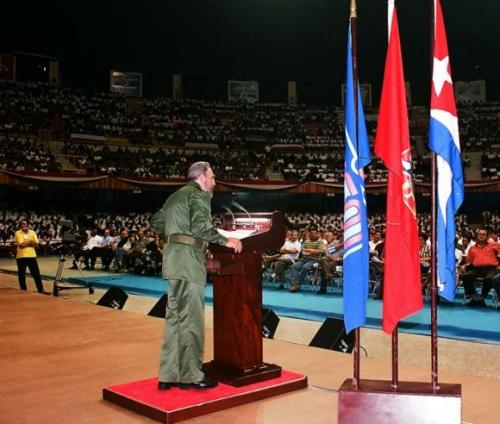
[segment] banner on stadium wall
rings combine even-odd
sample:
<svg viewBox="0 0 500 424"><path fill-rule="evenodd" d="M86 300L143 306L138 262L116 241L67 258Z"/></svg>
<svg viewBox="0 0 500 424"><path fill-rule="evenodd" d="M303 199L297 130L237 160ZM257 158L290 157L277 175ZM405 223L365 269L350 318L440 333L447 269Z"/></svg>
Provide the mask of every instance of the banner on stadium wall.
<svg viewBox="0 0 500 424"><path fill-rule="evenodd" d="M56 172L39 173L28 171L13 171L0 169L0 174L4 174L16 178L34 181L52 183L73 183L73 184L93 182L108 179L109 188L113 189L112 181L119 181L130 184L141 185L145 187L173 187L185 185L187 181L185 178L161 178L139 177L123 177L104 175L90 175L67 172L56 173ZM290 181L246 180L217 180L217 185L243 190L250 189L264 191L272 191L287 190L299 187L304 185L325 187L333 189L342 190L344 186L342 182L312 182ZM493 180L486 181L470 181L464 184L467 189L481 188L485 188L498 185L499 181ZM379 189L387 186L387 182L366 183L367 190ZM430 182L416 182L415 187L430 188Z"/></svg>
<svg viewBox="0 0 500 424"><path fill-rule="evenodd" d="M241 81L229 80L228 83L228 101L238 102L245 103L255 103L259 101L259 86L258 81Z"/></svg>
<svg viewBox="0 0 500 424"><path fill-rule="evenodd" d="M55 172L39 173L28 171L16 171L0 170L3 173L11 176L17 178L37 181L53 183L85 183L97 181L102 180L109 177L106 175L85 175L73 173L57 173Z"/></svg>
<svg viewBox="0 0 500 424"><path fill-rule="evenodd" d="M292 183L283 181L263 181L255 180L239 181L217 180L217 184L242 189L268 190L270 191L277 190L284 190L294 188L304 184L300 182L296 183Z"/></svg>
<svg viewBox="0 0 500 424"><path fill-rule="evenodd" d="M2 54L0 57L0 79L2 80L15 81L16 77L16 58L14 55Z"/></svg>
<svg viewBox="0 0 500 424"><path fill-rule="evenodd" d="M146 186L181 186L187 183L187 179L178 179L174 178L170 179L152 178L136 177L114 177L114 179L127 183Z"/></svg>
<svg viewBox="0 0 500 424"><path fill-rule="evenodd" d="M463 102L467 103L474 102L486 102L486 84L484 80L477 80L475 81L459 81L455 82L455 96L458 102Z"/></svg>
<svg viewBox="0 0 500 424"><path fill-rule="evenodd" d="M360 93L362 98L362 102L365 107L371 107L372 105L372 85L370 84L361 84L359 85L360 89ZM345 106L345 94L346 90L345 83L343 83L341 88L342 92L341 94L342 100L342 106Z"/></svg>
<svg viewBox="0 0 500 424"><path fill-rule="evenodd" d="M123 72L115 70L110 70L110 92L121 94L128 97L142 97L142 74L134 72Z"/></svg>

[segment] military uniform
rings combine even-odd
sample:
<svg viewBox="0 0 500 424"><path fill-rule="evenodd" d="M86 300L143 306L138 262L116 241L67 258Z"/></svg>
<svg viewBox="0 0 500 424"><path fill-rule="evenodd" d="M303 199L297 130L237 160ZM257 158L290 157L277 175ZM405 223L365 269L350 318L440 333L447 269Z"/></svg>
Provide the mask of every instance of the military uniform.
<svg viewBox="0 0 500 424"><path fill-rule="evenodd" d="M152 217L152 231L165 234L166 242L163 251L163 277L169 281L164 340L162 345L160 357L159 382L194 383L203 380L204 376L201 367L203 362L204 340L204 289L206 281L206 259L205 252L209 243L224 245L228 242L212 225L210 193L203 191L196 182L192 181L168 198L162 209Z"/></svg>

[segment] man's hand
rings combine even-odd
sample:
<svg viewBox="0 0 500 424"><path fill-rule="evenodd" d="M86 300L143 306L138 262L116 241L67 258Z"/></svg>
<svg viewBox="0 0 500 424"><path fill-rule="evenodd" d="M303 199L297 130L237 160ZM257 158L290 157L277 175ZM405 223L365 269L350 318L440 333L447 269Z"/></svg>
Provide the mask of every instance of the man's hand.
<svg viewBox="0 0 500 424"><path fill-rule="evenodd" d="M242 245L241 241L237 238L228 238L227 242L225 245L225 247L232 248L236 253L240 253L242 250Z"/></svg>

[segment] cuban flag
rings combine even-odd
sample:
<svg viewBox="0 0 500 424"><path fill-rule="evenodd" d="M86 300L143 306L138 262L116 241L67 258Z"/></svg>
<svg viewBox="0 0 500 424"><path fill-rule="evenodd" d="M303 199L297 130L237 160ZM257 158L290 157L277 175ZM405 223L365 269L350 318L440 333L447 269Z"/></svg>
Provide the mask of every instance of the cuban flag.
<svg viewBox="0 0 500 424"><path fill-rule="evenodd" d="M344 295L343 300L345 328L347 333L354 329L359 327L366 322L366 304L368 296L369 278L369 240L363 168L370 163L371 158L361 97L358 82L356 80L357 87L358 131L356 131L356 119L355 112L351 34L351 26L349 26L348 41L345 104L346 108L345 121L345 134L346 138L345 151L344 210L344 246L343 269L343 287Z"/></svg>
<svg viewBox="0 0 500 424"><path fill-rule="evenodd" d="M455 222L455 215L462 203L464 195L463 186L463 177L457 114L456 110L446 35L440 0L434 0L434 11L435 21L430 122L429 147L437 156L437 244L438 294L450 301L454 301L456 268L455 261L455 239L456 235Z"/></svg>

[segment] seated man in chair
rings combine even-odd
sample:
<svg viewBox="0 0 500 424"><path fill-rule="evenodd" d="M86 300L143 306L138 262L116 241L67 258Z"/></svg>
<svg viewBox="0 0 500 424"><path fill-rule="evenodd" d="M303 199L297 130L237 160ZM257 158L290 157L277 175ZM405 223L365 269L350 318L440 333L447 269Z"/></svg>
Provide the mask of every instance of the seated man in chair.
<svg viewBox="0 0 500 424"><path fill-rule="evenodd" d="M293 264L290 269L291 273L291 279L292 283L289 289L289 292L294 293L300 290L301 286L310 270L317 266L318 262L323 255L324 251L324 242L319 237L319 231L315 228L311 228L310 233L309 240L305 240L302 247L302 258Z"/></svg>
<svg viewBox="0 0 500 424"><path fill-rule="evenodd" d="M284 288L284 275L286 270L296 262L299 257L302 247L301 243L298 239L298 231L294 230L290 232L290 238L286 240L282 247L280 249L280 256L275 265L274 271L271 275L272 279L277 279L280 283L279 288L282 289Z"/></svg>
<svg viewBox="0 0 500 424"><path fill-rule="evenodd" d="M333 276L333 274L337 266L341 265L343 260L343 244L337 240L332 232L326 232L325 237L326 241L325 256L321 258L319 262L320 266L320 273L321 277L319 294L326 294L326 287L327 283Z"/></svg>
<svg viewBox="0 0 500 424"><path fill-rule="evenodd" d="M461 269L462 274L461 279L463 282L465 293L465 297L472 299L465 305L472 307L476 306L485 307L485 300L492 286L492 279L497 273L497 268L499 265L500 245L496 243L488 243L489 231L485 228L480 228L477 233L476 244L470 248L464 264ZM483 280L481 295L478 295L474 284L477 278L482 278Z"/></svg>

